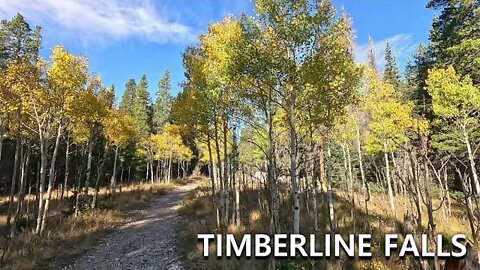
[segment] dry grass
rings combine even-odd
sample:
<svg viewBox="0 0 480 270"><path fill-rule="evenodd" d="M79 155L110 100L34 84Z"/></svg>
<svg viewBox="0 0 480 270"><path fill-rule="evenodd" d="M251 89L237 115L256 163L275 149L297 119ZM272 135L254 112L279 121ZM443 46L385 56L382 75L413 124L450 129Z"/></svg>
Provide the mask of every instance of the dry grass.
<svg viewBox="0 0 480 270"><path fill-rule="evenodd" d="M47 229L41 237L32 232L32 227L25 228L11 243L4 260L4 268L9 269L45 269L57 265L61 265L63 261L70 259L92 246L99 237L110 231L125 221L126 213L130 210L143 207L153 198L164 194L176 187L172 184L140 184L122 187L121 192L117 192L114 199L104 191L100 192L97 209L89 209L80 213L78 217L63 214L61 209L69 207L69 200L53 200ZM8 241L3 237L0 241L3 254ZM2 214L0 220L4 223L6 218Z"/></svg>
<svg viewBox="0 0 480 270"><path fill-rule="evenodd" d="M338 232L342 234L357 233L372 233L372 252L375 257L370 260L352 260L345 258L341 260L344 269L408 269L409 258L402 260L397 257L393 257L389 260L384 259L382 244L384 233L401 233L398 228L403 220L403 216L407 210L412 213L407 198L396 197L397 216L393 218L389 207L388 200L383 194L374 193L369 204L369 216L365 214L362 196L357 198L355 207L347 199L346 194L337 193L335 197L335 207ZM218 260L214 255L205 260L202 255L203 251L197 240L197 233L217 233L215 214L213 210L208 184L191 191L183 203L182 212L189 221L182 231L180 238L185 255L196 269L218 269L226 265L227 269L265 269L271 261L266 260L240 259ZM246 190L241 192L242 227L231 225L227 226L227 232L232 233L239 237L246 233L268 233L268 212L265 191L253 190ZM437 232L449 236L458 233L465 233L469 236L468 221L464 219L464 210L460 203L452 203L452 217L446 217L441 210L435 212L434 217L437 223ZM299 258L292 260L276 260L277 269L326 269L339 261L319 260L313 261ZM289 194L281 197L280 204L280 214L281 232L291 232L291 216L292 208ZM306 234L313 233L313 205L306 206L304 197L302 198L301 219L301 231ZM319 196L317 200L319 207L319 234L328 232L328 224L326 202L325 196ZM423 227L427 224L426 208L423 208ZM215 255L216 247L212 244L210 248L210 253ZM435 209L441 202L435 198L434 203Z"/></svg>

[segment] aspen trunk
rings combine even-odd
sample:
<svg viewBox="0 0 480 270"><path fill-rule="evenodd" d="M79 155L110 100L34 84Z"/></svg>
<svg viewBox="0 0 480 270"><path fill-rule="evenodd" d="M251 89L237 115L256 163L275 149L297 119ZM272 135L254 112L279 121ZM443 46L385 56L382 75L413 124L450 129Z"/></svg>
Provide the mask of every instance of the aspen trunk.
<svg viewBox="0 0 480 270"><path fill-rule="evenodd" d="M146 172L144 181L141 182L145 182L149 180L149 174L150 170L149 169L150 164L147 160L146 165Z"/></svg>
<svg viewBox="0 0 480 270"><path fill-rule="evenodd" d="M437 236L436 229L436 225L434 220L432 200L430 192L429 176L429 172L427 159L428 141L427 136L422 136L421 140L422 154L423 163L424 171L424 181L425 203L427 208L428 218L429 237L431 242L435 245L435 250L438 250L437 247L438 244L436 240ZM435 251L434 260L434 269L439 270L440 268L437 255Z"/></svg>
<svg viewBox="0 0 480 270"><path fill-rule="evenodd" d="M464 194L465 204L466 204L467 216L472 236L475 246L478 246L478 238L474 215L472 209L472 205L471 196L468 195L472 193L469 190L469 184L466 180L467 177L463 175L462 174L458 168L455 168L456 171L458 175L461 180L461 186Z"/></svg>
<svg viewBox="0 0 480 270"><path fill-rule="evenodd" d="M168 169L167 182L170 183L172 171L172 152L170 151L168 163Z"/></svg>
<svg viewBox="0 0 480 270"><path fill-rule="evenodd" d="M353 199L353 192L351 182L350 175L348 171L349 170L348 165L347 155L346 152L346 148L343 143L341 145L343 160L343 171L345 179L345 180L347 184L348 197L351 202Z"/></svg>
<svg viewBox="0 0 480 270"><path fill-rule="evenodd" d="M106 145L103 152L102 160L99 162L99 166L97 168L97 175L95 183L94 194L92 201L92 208L95 208L98 197L99 187L99 183L100 179L104 172L104 168L107 155L107 152Z"/></svg>
<svg viewBox="0 0 480 270"><path fill-rule="evenodd" d="M88 194L90 182L91 170L92 159L93 153L93 142L92 138L90 138L88 144L88 150L87 165L85 182L84 191L87 196Z"/></svg>
<svg viewBox="0 0 480 270"><path fill-rule="evenodd" d="M61 199L65 198L64 197L64 192L66 189L67 193L67 198L68 196L68 187L69 169L69 164L70 144L68 136L66 142L65 162L64 184L62 186L61 195Z"/></svg>
<svg viewBox="0 0 480 270"><path fill-rule="evenodd" d="M217 174L218 183L220 191L220 212L222 216L222 226L227 226L223 222L225 219L223 216L225 213L225 209L226 207L224 197L225 199L224 191L225 193L225 189L223 180L223 176L221 172L222 160L221 162L220 151L218 133L218 125L217 121L215 121L214 126L214 136L215 146L217 161L217 165L218 169Z"/></svg>
<svg viewBox="0 0 480 270"><path fill-rule="evenodd" d="M474 158L470 143L468 134L467 134L465 126L463 126L463 131L465 143L467 148L468 158L469 160L471 173L473 178L473 182L475 190L475 192L478 196L480 193L480 184L479 182Z"/></svg>
<svg viewBox="0 0 480 270"><path fill-rule="evenodd" d="M225 196L224 201L225 205L224 224L228 226L229 210L229 190L230 192L229 183L229 175L228 177L229 170L228 166L229 166L228 158L227 139L227 131L228 133L227 126L227 121L225 118L223 121L223 158L224 156L223 165L223 170L224 190L225 190L224 195Z"/></svg>
<svg viewBox="0 0 480 270"><path fill-rule="evenodd" d="M387 144L388 143L384 142L384 150L385 166L386 180L388 189L388 193L390 205L391 210L394 217L396 216L395 205L394 198L391 181L390 177L389 162L387 148Z"/></svg>
<svg viewBox="0 0 480 270"><path fill-rule="evenodd" d="M313 157L312 175L313 189L313 195L312 199L313 207L314 222L313 227L315 232L319 231L318 230L318 208L317 204L318 188L318 180L320 177L320 157L319 148L318 144L314 144L312 147Z"/></svg>
<svg viewBox="0 0 480 270"><path fill-rule="evenodd" d="M44 210L43 209L43 196L44 186L42 186L41 181L44 169L42 164L46 159L42 149L44 149L43 143L41 139L40 141L41 159L42 160L37 162L37 171L36 188L38 192L36 192L36 205L34 211L35 211L35 215L37 218L37 222L35 232L37 234L39 234L41 222L41 217L42 217L39 213Z"/></svg>
<svg viewBox="0 0 480 270"><path fill-rule="evenodd" d="M119 146L116 146L115 153L114 163L112 175L110 181L110 191L112 195L115 195L116 189L116 174L117 164L118 154Z"/></svg>
<svg viewBox="0 0 480 270"><path fill-rule="evenodd" d="M408 151L409 161L408 168L409 172L409 180L408 184L409 188L408 188L410 197L414 202L417 213L417 219L419 226L421 223L421 218L422 216L420 204L420 195L417 193L419 192L418 185L414 164L414 160L413 155L411 151Z"/></svg>
<svg viewBox="0 0 480 270"><path fill-rule="evenodd" d="M444 182L446 194L447 202L447 209L448 217L450 217L452 216L451 209L451 201L449 189L448 182L448 176L447 167L445 167L444 172Z"/></svg>
<svg viewBox="0 0 480 270"><path fill-rule="evenodd" d="M55 168L56 160L58 153L58 149L59 147L62 128L63 127L60 123L57 132L57 134L51 161L50 166L49 174L49 178L47 194L47 199L45 203L44 211L42 221L40 232L41 233L43 232L46 226L46 220L48 213L51 196L55 179Z"/></svg>
<svg viewBox="0 0 480 270"><path fill-rule="evenodd" d="M280 233L279 220L278 216L279 208L278 194L277 181L275 173L275 169L276 165L275 162L276 154L273 130L273 119L270 110L265 113L268 120L266 127L268 135L267 162L267 179L269 195L270 205L270 232L273 236L274 233Z"/></svg>
<svg viewBox="0 0 480 270"><path fill-rule="evenodd" d="M131 167L129 164L128 170L128 174L127 183L130 183L131 181Z"/></svg>
<svg viewBox="0 0 480 270"><path fill-rule="evenodd" d="M155 179L154 174L154 162L153 157L151 157L150 162L150 173L151 183L154 183ZM122 168L123 170L123 165Z"/></svg>
<svg viewBox="0 0 480 270"><path fill-rule="evenodd" d="M333 195L332 186L332 166L331 153L330 146L328 143L327 148L327 168L326 172L327 176L327 192L328 200L329 216L330 228L333 233L336 229L335 217L334 208Z"/></svg>
<svg viewBox="0 0 480 270"><path fill-rule="evenodd" d="M15 153L13 171L11 181L9 200L7 215L6 225L7 229L10 229L11 221L11 217L13 209L14 200L18 171L21 155L22 148L21 145L21 139L18 132L17 133L17 137L16 142Z"/></svg>
<svg viewBox="0 0 480 270"><path fill-rule="evenodd" d="M295 127L295 97L292 86L291 90L289 113L289 118L290 140L290 177L292 193L293 209L293 234L299 234L300 222L300 195L298 190L297 181L297 139Z"/></svg>
<svg viewBox="0 0 480 270"><path fill-rule="evenodd" d="M352 167L352 163L351 159L350 148L347 143L346 147L347 161L347 163L349 180L351 196L351 201L353 205L355 205L355 201L354 194L355 196L354 188L354 184Z"/></svg>
<svg viewBox="0 0 480 270"><path fill-rule="evenodd" d="M20 167L20 174L21 172L20 179L20 187L18 192L18 196L15 217L14 215L14 220L13 225L11 229L11 233L10 234L12 238L15 236L16 230L21 212L22 206L24 201L26 185L28 176L29 165L30 159L31 149L29 146L24 156L22 152L22 159ZM27 212L28 210L28 204L27 206Z"/></svg>
<svg viewBox="0 0 480 270"><path fill-rule="evenodd" d="M360 130L357 126L357 151L359 164L360 172L362 183L362 188L364 195L365 210L367 215L368 215L368 202L370 199L370 193L369 191L368 184L366 181L365 174L363 166L363 157L361 145Z"/></svg>
<svg viewBox="0 0 480 270"><path fill-rule="evenodd" d="M212 203L214 210L216 214L217 229L220 228L220 222L219 211L217 203L216 195L215 182L215 175L214 171L215 169L215 165L213 161L212 149L211 148L210 135L208 135L207 138L208 142L207 143L210 164L209 165L209 172L211 180L212 199Z"/></svg>
<svg viewBox="0 0 480 270"><path fill-rule="evenodd" d="M236 127L234 127L232 136L233 142L233 147L232 151L233 157L233 163L232 180L235 190L235 217L236 225L239 226L241 225L240 201L240 185L239 181L236 177L237 171L238 171L237 154L238 156L237 149L237 140Z"/></svg>

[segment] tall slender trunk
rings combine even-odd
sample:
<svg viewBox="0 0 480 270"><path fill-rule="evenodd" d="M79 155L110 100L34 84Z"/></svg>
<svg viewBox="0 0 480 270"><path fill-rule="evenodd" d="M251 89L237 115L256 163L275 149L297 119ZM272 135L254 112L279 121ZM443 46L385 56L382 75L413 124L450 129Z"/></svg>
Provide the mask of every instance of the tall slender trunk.
<svg viewBox="0 0 480 270"><path fill-rule="evenodd" d="M217 203L216 195L215 182L215 175L214 171L215 169L215 165L213 159L211 145L210 136L208 133L207 138L207 142L209 158L210 165L209 168L209 172L211 180L212 198L212 203L214 210L216 213L216 215L217 229L220 228L220 222L219 211Z"/></svg>
<svg viewBox="0 0 480 270"><path fill-rule="evenodd" d="M116 189L116 176L117 164L118 154L119 146L116 146L115 151L114 163L112 175L110 181L110 191L113 196L115 195Z"/></svg>
<svg viewBox="0 0 480 270"><path fill-rule="evenodd" d="M218 123L216 118L215 117L214 130L214 136L215 146L217 161L218 172L217 175L218 182L220 189L220 205L221 215L223 216L225 212L225 207L226 207L224 198L225 198L224 194L225 190L223 179L223 176L221 172L221 165L222 163L220 155L220 151L218 133ZM226 218L222 218L222 225L224 227L227 225L223 223L223 221Z"/></svg>
<svg viewBox="0 0 480 270"><path fill-rule="evenodd" d="M224 224L227 225L228 224L229 210L229 194L230 190L229 185L229 180L228 173L229 175L228 148L227 150L228 141L227 143L228 138L227 119L223 119L223 129L222 127L223 135L223 159L224 157L223 164L223 171L224 191L225 189L224 195L225 209L224 220Z"/></svg>
<svg viewBox="0 0 480 270"><path fill-rule="evenodd" d="M241 225L240 201L240 182L236 177L238 169L237 148L238 147L237 142L237 136L236 132L237 132L236 126L234 126L232 134L233 144L232 150L233 158L233 164L232 179L235 189L235 209L236 225L239 226Z"/></svg>
<svg viewBox="0 0 480 270"><path fill-rule="evenodd" d="M395 205L392 187L390 176L389 164L387 144L388 143L384 142L384 152L385 166L386 180L388 189L388 193L391 211L392 211L392 215L395 217L396 216Z"/></svg>
<svg viewBox="0 0 480 270"><path fill-rule="evenodd" d="M467 149L468 157L470 165L470 168L473 179L473 183L475 190L476 194L479 195L480 193L480 185L477 172L474 158L470 143L468 133L466 132L466 128L467 127L463 126L463 133L465 142Z"/></svg>
<svg viewBox="0 0 480 270"><path fill-rule="evenodd" d="M167 180L166 170L167 166L167 159L164 153L162 160L162 168L161 173L163 182L166 182Z"/></svg>
<svg viewBox="0 0 480 270"><path fill-rule="evenodd" d="M393 166L393 174L391 178L392 182L392 188L394 196L400 195L399 194L398 175L398 168L396 163L395 156L393 152L390 152L391 159Z"/></svg>
<svg viewBox="0 0 480 270"><path fill-rule="evenodd" d="M160 172L161 162L159 157L157 161L156 174L156 180L157 182L160 181L161 175L160 177Z"/></svg>
<svg viewBox="0 0 480 270"><path fill-rule="evenodd" d="M424 171L424 181L425 203L427 208L428 220L429 236L430 240L434 245L436 250L438 250L437 246L438 244L436 240L437 236L436 229L436 225L434 220L432 200L430 192L430 186L428 162L428 139L426 136L422 136L421 140L422 156ZM434 269L439 270L440 268L437 255L435 252L434 259Z"/></svg>
<svg viewBox="0 0 480 270"><path fill-rule="evenodd" d="M368 216L368 203L370 199L370 194L368 186L368 184L366 181L365 174L363 166L363 157L361 145L360 130L358 126L357 127L357 149L358 159L361 177L362 183L362 188L364 195L365 210Z"/></svg>
<svg viewBox="0 0 480 270"><path fill-rule="evenodd" d="M172 169L172 154L173 154L171 150L169 154L168 165L168 169L167 182L170 182L171 181Z"/></svg>
<svg viewBox="0 0 480 270"><path fill-rule="evenodd" d="M22 158L20 172L21 173L20 178L20 187L18 192L18 196L15 217L14 215L14 220L13 225L11 229L11 235L12 239L15 236L16 230L18 224L25 195L26 184L28 180L29 163L30 161L31 148L29 146L24 156L22 152ZM28 210L28 205L27 207L27 212Z"/></svg>
<svg viewBox="0 0 480 270"><path fill-rule="evenodd" d="M327 190L328 200L329 216L330 228L333 233L336 229L336 226L334 208L333 196L332 185L332 161L331 154L330 145L328 142L327 147L327 168L326 172L327 176Z"/></svg>
<svg viewBox="0 0 480 270"><path fill-rule="evenodd" d="M107 155L107 150L106 145L105 145L102 158L100 162L99 161L99 165L97 168L97 175L95 184L95 188L94 195L92 201L92 208L95 208L98 197L99 187L99 183L100 179L103 174Z"/></svg>
<svg viewBox="0 0 480 270"><path fill-rule="evenodd" d="M93 138L90 138L88 144L88 152L87 165L85 182L84 191L87 196L88 194L90 182L91 173L91 169L93 154Z"/></svg>
<svg viewBox="0 0 480 270"><path fill-rule="evenodd" d="M59 147L62 128L62 124L59 124L58 128L55 142L54 149L51 160L49 174L49 178L47 194L47 199L45 203L44 211L42 219L41 227L40 232L41 234L43 232L46 226L46 218L48 214L49 206L51 198L52 191L55 179L55 168L56 160L58 153L58 149Z"/></svg>
<svg viewBox="0 0 480 270"><path fill-rule="evenodd" d="M353 190L352 192L351 182L348 171L348 164L346 152L346 148L344 144L343 143L339 144L341 145L343 161L343 176L345 177L345 181L347 184L348 199L351 200L352 200Z"/></svg>
<svg viewBox="0 0 480 270"><path fill-rule="evenodd" d="M152 154L150 161L150 168L151 170L150 175L151 179L151 183L154 183L155 179L154 172L154 163L153 156Z"/></svg>
<svg viewBox="0 0 480 270"><path fill-rule="evenodd" d="M449 188L448 181L448 176L447 165L444 170L444 184L446 193L447 203L447 209L448 217L450 217L452 216L451 209L451 200Z"/></svg>
<svg viewBox="0 0 480 270"><path fill-rule="evenodd" d="M41 220L42 215L41 214L43 210L43 200L44 186L45 178L43 178L43 185L42 182L42 177L45 175L46 163L45 143L41 138L40 142L40 158L41 160L37 162L37 172L36 191L37 189L36 196L36 201L35 214L37 217L37 222L35 232L37 235L40 232Z"/></svg>
<svg viewBox="0 0 480 270"><path fill-rule="evenodd" d="M347 163L349 182L351 195L351 201L354 206L355 204L355 199L354 184L353 173L351 157L350 148L348 144L347 143L346 148Z"/></svg>
<svg viewBox="0 0 480 270"><path fill-rule="evenodd" d="M314 221L313 227L315 232L319 231L318 230L318 208L317 204L318 188L318 181L320 177L320 154L321 154L318 143L314 143L312 147L313 157L312 179L313 185L313 206L314 218L313 223Z"/></svg>
<svg viewBox="0 0 480 270"><path fill-rule="evenodd" d="M22 148L21 145L21 140L19 132L17 132L17 137L16 142L15 153L13 171L11 181L9 200L8 208L7 213L6 227L10 230L11 221L11 217L13 209L14 199L15 194L18 171L21 155Z"/></svg>
<svg viewBox="0 0 480 270"><path fill-rule="evenodd" d="M461 185L464 196L466 206L467 214L467 219L468 217L471 232L472 238L476 247L478 246L478 235L475 222L476 217L475 219L472 209L472 204L469 187L469 183L466 180L467 176L461 174L463 173L456 166L455 170L461 180Z"/></svg>
<svg viewBox="0 0 480 270"><path fill-rule="evenodd" d="M416 161L413 156L412 152L409 151L410 169L410 176L411 180L410 189L413 194L412 195L415 205L417 212L417 222L420 227L422 223L422 209L420 205L421 199L421 198L418 175L416 168Z"/></svg>
<svg viewBox="0 0 480 270"><path fill-rule="evenodd" d="M297 178L297 137L295 127L295 95L292 87L290 96L289 117L290 141L290 177L292 193L293 209L293 234L299 234L300 222L300 195L298 190L297 181L296 176Z"/></svg>
<svg viewBox="0 0 480 270"><path fill-rule="evenodd" d="M66 190L67 192L67 196L68 198L68 187L69 169L69 162L70 148L70 144L69 139L67 136L66 142L65 161L65 169L64 178L64 182L62 186L61 195L61 199L65 198L64 197L64 190Z"/></svg>
<svg viewBox="0 0 480 270"><path fill-rule="evenodd" d="M269 109L265 113L268 120L266 128L267 128L268 137L267 160L267 180L269 192L270 202L270 232L273 236L274 233L280 233L278 213L279 211L278 193L277 186L277 181L275 173L275 168L276 166L275 161L276 155L275 144L275 140L273 132L273 117L270 108L271 105L269 101Z"/></svg>
<svg viewBox="0 0 480 270"><path fill-rule="evenodd" d="M146 165L146 169L145 180L143 181L142 182L146 181L145 182L149 180L149 174L150 170L149 169L150 164L147 160Z"/></svg>
<svg viewBox="0 0 480 270"><path fill-rule="evenodd" d="M127 183L130 183L131 181L131 167L129 164L128 170L128 174Z"/></svg>

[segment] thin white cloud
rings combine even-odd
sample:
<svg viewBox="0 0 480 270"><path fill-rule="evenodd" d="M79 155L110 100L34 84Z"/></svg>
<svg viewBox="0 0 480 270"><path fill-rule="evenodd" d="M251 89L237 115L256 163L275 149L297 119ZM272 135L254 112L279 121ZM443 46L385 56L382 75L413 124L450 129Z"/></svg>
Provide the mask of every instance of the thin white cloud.
<svg viewBox="0 0 480 270"><path fill-rule="evenodd" d="M19 12L30 21L43 26L54 27L60 31L75 32L74 36L83 42L104 42L110 40L120 40L135 37L159 43L174 42L189 42L195 38L191 28L180 23L169 20L166 15L167 11L160 15L149 0L124 1L118 0L2 0L0 6L0 16L5 17L10 17Z"/></svg>
<svg viewBox="0 0 480 270"><path fill-rule="evenodd" d="M385 51L387 43L389 43L396 58L400 69L401 68L404 67L408 58L413 54L417 46L418 45L413 42L411 34L398 34L379 41L376 41L373 36L375 55L377 63L379 70L383 70L385 63ZM362 63L367 61L368 51L369 47L368 43L366 44L361 44L356 46L355 51L355 55L356 61Z"/></svg>

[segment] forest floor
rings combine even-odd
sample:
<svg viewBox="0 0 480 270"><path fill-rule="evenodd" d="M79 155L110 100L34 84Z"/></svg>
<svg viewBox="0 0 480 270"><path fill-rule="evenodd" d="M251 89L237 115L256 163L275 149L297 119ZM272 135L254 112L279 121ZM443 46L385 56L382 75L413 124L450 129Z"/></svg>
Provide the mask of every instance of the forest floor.
<svg viewBox="0 0 480 270"><path fill-rule="evenodd" d="M130 216L125 224L119 227L113 232L100 240L96 246L86 252L69 265L61 268L62 269L169 269L173 270L184 269L182 262L182 255L178 252L177 239L177 234L179 229L181 220L178 214L179 204L188 192L196 187L196 183L190 183L186 185L177 187L176 189L163 196L153 199L145 209L132 211Z"/></svg>
<svg viewBox="0 0 480 270"><path fill-rule="evenodd" d="M334 193L334 203L337 226L337 232L345 236L352 233L367 233L372 235L372 253L374 257L370 260L352 259L344 257L340 260L312 260L301 258L275 260L277 269L336 269L369 270L403 270L414 265L418 265L419 261L411 257L399 258L395 252L390 259L385 259L382 246L383 236L387 233L396 233L403 234L402 226L404 215L414 211L407 198L398 195L395 199L397 207L396 216L392 218L387 196L384 192L372 192L367 214L365 210L361 191L356 192L356 202L353 206L347 193L341 191L341 187L335 187L338 192ZM208 181L198 182L198 187L187 194L183 202L180 211L184 219L183 228L179 235L180 250L186 258L184 264L196 266L191 269L229 269L244 270L267 269L273 260L259 260L242 258L238 259L218 260L215 254L216 246L212 243L209 248L211 255L206 260L203 256L203 247L197 239L199 233L216 233L216 217L212 204L210 188ZM239 240L246 233L268 233L269 222L267 193L266 189L246 188L241 193L240 198L242 225L238 227L230 223L227 228L227 232L234 234ZM443 234L447 240L454 234L465 233L470 237L462 203L452 199L451 217L442 212L441 201L438 197L433 197L434 207L440 209L434 213L438 233ZM290 192L283 190L280 197L279 217L282 232L290 232L292 206ZM300 231L305 234L313 234L313 201L302 196ZM328 226L327 194L323 193L317 196L318 212L318 235L330 233ZM414 234L419 234L424 232L427 221L426 208L422 205L422 226L416 228ZM320 240L317 247L321 249L324 245ZM403 241L401 236L399 242Z"/></svg>

